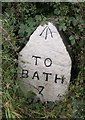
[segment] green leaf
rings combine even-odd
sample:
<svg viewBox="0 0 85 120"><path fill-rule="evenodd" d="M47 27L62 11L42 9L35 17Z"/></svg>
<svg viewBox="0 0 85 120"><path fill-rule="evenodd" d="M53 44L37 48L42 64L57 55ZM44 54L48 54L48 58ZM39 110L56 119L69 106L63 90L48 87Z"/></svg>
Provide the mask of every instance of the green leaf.
<svg viewBox="0 0 85 120"><path fill-rule="evenodd" d="M65 23L61 23L59 27L59 30L61 30L65 31L67 27L66 27Z"/></svg>
<svg viewBox="0 0 85 120"><path fill-rule="evenodd" d="M36 15L35 17L36 21L41 21L42 19L41 15Z"/></svg>
<svg viewBox="0 0 85 120"><path fill-rule="evenodd" d="M75 44L75 40L74 36L71 35L69 38L70 41L73 46Z"/></svg>
<svg viewBox="0 0 85 120"><path fill-rule="evenodd" d="M27 21L26 20L27 25L31 28L35 26L36 24L36 23L32 17L29 17Z"/></svg>
<svg viewBox="0 0 85 120"><path fill-rule="evenodd" d="M21 23L20 28L18 33L21 35L24 35L25 32L28 27L27 24L22 24Z"/></svg>

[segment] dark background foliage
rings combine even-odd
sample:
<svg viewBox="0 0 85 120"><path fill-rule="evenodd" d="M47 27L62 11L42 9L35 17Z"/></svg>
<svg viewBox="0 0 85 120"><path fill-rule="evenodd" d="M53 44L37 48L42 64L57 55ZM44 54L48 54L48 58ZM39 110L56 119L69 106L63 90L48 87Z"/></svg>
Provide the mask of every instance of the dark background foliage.
<svg viewBox="0 0 85 120"><path fill-rule="evenodd" d="M38 3L39 2L33 3L23 3L25 2L19 3L14 2L10 3L2 3L2 14L3 26L2 30L3 36L2 35L3 44L2 48L3 52L2 56L3 80L3 117L6 117L7 119L12 118L40 118L38 119L44 118L42 119L51 118L84 118L84 106L85 108L84 101L84 88L83 84L85 67L84 66L84 54L85 28L85 3L73 3L67 2L57 3L53 2L45 3L44 2ZM54 23L59 29L59 30L63 32L69 45L70 46L68 46L72 54L73 58L73 62L72 81L69 88L69 96L68 94L63 102L48 103L43 104L39 102L33 101L35 95L32 93L28 93L30 94L26 98L20 95L19 90L18 92L19 87L17 77L17 63L18 55L19 51L23 48L29 39L30 36L39 24L44 24L48 22L46 21L50 21Z"/></svg>

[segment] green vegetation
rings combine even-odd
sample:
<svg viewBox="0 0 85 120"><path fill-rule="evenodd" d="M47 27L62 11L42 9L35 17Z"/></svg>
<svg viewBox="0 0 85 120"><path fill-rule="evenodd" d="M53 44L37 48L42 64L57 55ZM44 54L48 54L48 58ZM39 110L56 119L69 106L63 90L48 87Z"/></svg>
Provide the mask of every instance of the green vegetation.
<svg viewBox="0 0 85 120"><path fill-rule="evenodd" d="M85 110L84 91L84 85L83 83L85 70L84 63L85 60L84 55L84 50L85 28L85 3L18 3L14 2L16 3L2 3L2 23L3 21L2 30L2 43L3 41L2 50L2 66L3 72L2 76L3 98L3 118L6 118L7 120L15 118L18 119L23 119L27 118L32 119L30 118L35 119L39 118L39 120L42 119L63 118L79 118L84 119L85 117L85 113L84 108ZM27 97L21 96L22 93L20 93L19 86L17 78L17 60L19 51L22 49L27 42L29 38L29 37L39 24L43 24L47 21L51 21L60 27L58 29L63 31L68 41L70 47L69 47L72 52L74 62L73 67L74 71L73 72L72 78L69 90L69 94L66 96L64 100L59 102L57 100L55 103L51 102L47 103L42 103L39 101L34 100L35 93L30 92Z"/></svg>

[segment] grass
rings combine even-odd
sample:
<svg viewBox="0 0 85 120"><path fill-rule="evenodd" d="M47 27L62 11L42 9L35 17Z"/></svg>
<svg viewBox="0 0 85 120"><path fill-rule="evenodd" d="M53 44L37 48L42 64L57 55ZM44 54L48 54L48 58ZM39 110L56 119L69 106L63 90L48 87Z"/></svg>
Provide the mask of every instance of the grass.
<svg viewBox="0 0 85 120"><path fill-rule="evenodd" d="M31 92L27 97L25 97L22 95L22 92L19 92L20 90L18 81L16 75L17 77L17 60L18 50L15 50L16 46L14 44L14 40L12 44L12 40L16 39L13 36L10 41L10 38L7 33L6 34L3 30L3 35L2 40L3 38L3 44L2 48L3 48L2 60L3 76L3 82L2 80L3 86L2 85L3 89L3 118L7 118L8 120L14 118L19 119L23 118L23 119L27 118L38 119L36 118L43 119L61 118L82 118L83 120L84 116L84 105L83 96L84 92L83 79L83 67L81 67L81 69L78 74L77 78L73 81L75 81L75 84L71 82L69 90L69 94L67 95L66 96L64 100L59 102L57 101L53 103L53 102L46 103L42 103L39 101L34 101L34 95L33 97Z"/></svg>
<svg viewBox="0 0 85 120"><path fill-rule="evenodd" d="M15 17L14 15L19 18L18 14L15 14L15 9L14 9L11 7L14 13L10 16L8 13L5 14L7 14L6 18L4 17L2 29L2 89L2 113L3 113L2 117L7 119L7 120L15 118L16 119L39 119L39 120L44 119L52 119L67 118L68 120L71 118L79 118L84 119L85 117L85 113L84 109L85 109L84 85L85 72L84 63L85 60L84 55L84 42L83 44L84 37L82 37L82 34L85 32L79 32L78 29L76 33L74 32L76 28L69 27L69 29L72 29L74 34L78 34L81 39L76 40L75 43L76 41L75 45L72 45L72 51L73 51L76 61L74 65L77 69L76 73L74 73L76 77L74 78L72 78L69 89L69 92L65 97L63 101L58 101L45 103L41 103L41 102L35 99L35 95L31 92L29 93L27 97L26 98L20 90L19 83L17 77L17 70L18 62L17 64L18 54L21 48L20 45L21 45L22 47L22 43L20 44L20 40L22 39L17 38L17 35L15 35L14 31L18 31L14 29L16 28L17 29L18 27L14 25L15 21ZM32 10L33 12L33 8L30 8L28 12ZM7 7L7 12L10 10ZM21 18L22 16L20 12ZM77 18L77 22L79 22L78 20ZM75 38L70 37L73 39ZM34 10L35 12L37 11L35 10ZM72 32L68 33L71 34L71 33ZM21 4L16 4L19 5ZM26 10L27 12L27 7ZM8 15L8 19L7 17Z"/></svg>

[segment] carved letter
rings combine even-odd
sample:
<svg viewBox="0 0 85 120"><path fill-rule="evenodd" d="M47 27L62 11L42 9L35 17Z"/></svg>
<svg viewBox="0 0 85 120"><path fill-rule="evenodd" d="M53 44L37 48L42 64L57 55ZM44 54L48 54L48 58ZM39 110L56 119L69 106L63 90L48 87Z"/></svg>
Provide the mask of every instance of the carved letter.
<svg viewBox="0 0 85 120"><path fill-rule="evenodd" d="M46 67L50 67L52 64L52 60L50 58L46 58L44 61L44 63ZM46 61L50 62L49 63L48 65Z"/></svg>
<svg viewBox="0 0 85 120"><path fill-rule="evenodd" d="M44 75L45 73L46 77L45 81L48 81L48 75L52 75L52 73L47 73L43 72Z"/></svg>
<svg viewBox="0 0 85 120"><path fill-rule="evenodd" d="M29 77L28 74L28 70L24 69L22 69L22 78L28 78Z"/></svg>
<svg viewBox="0 0 85 120"><path fill-rule="evenodd" d="M32 56L32 59L34 57L35 59L35 65L39 64L37 62L38 57L40 59L42 58L38 56L36 56Z"/></svg>
<svg viewBox="0 0 85 120"><path fill-rule="evenodd" d="M34 77L37 77L38 81L39 79L38 72L36 71L33 76L32 79L34 79Z"/></svg>
<svg viewBox="0 0 85 120"><path fill-rule="evenodd" d="M55 78L55 83L57 83L57 79L61 79L62 78L58 78L56 73Z"/></svg>
<svg viewBox="0 0 85 120"><path fill-rule="evenodd" d="M61 80L62 85L63 84L65 77L63 76L60 78L57 77L57 73L55 76L55 83L57 83L57 79Z"/></svg>

